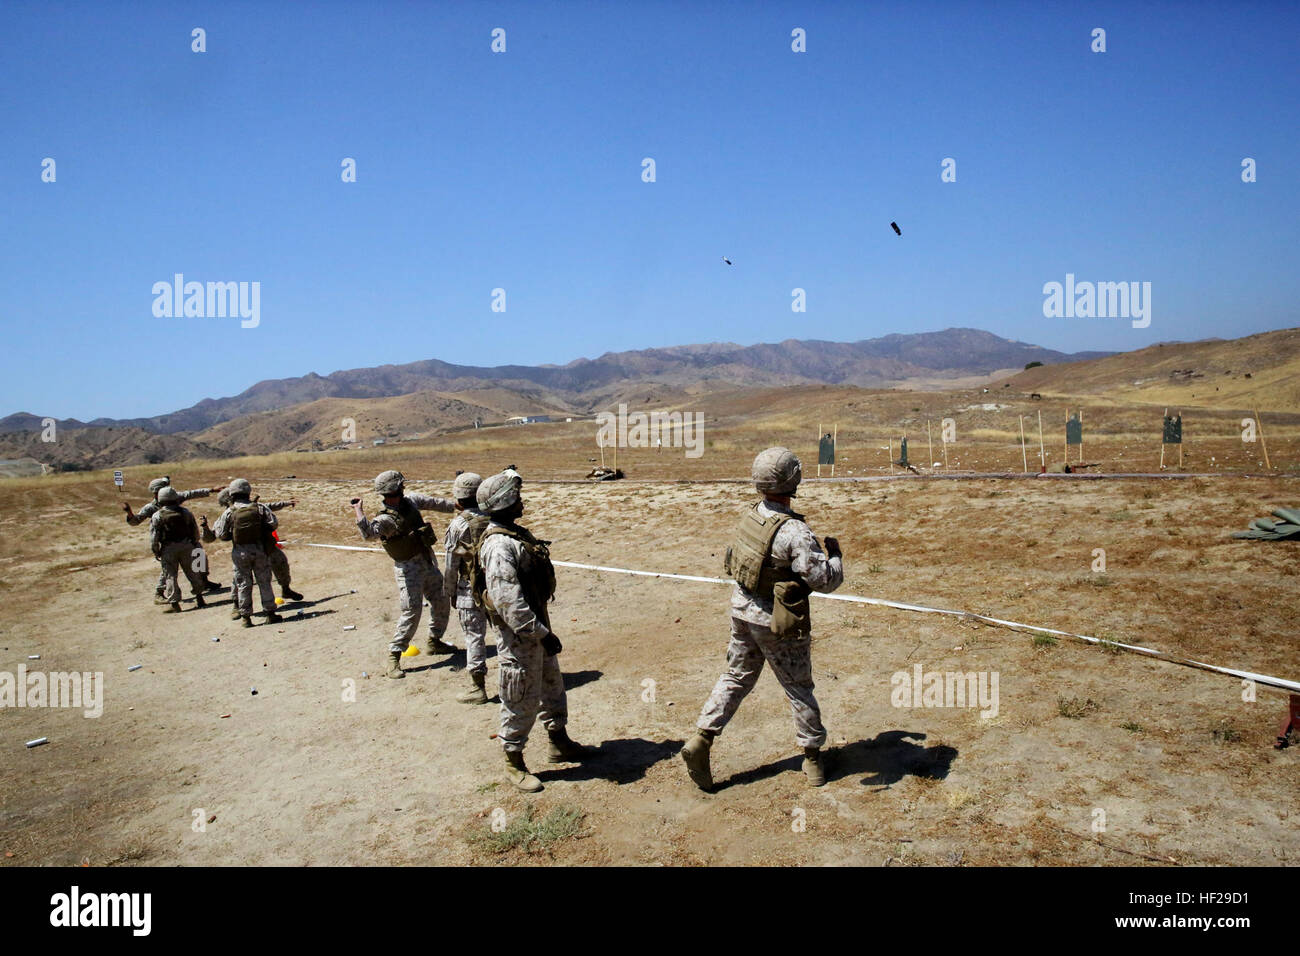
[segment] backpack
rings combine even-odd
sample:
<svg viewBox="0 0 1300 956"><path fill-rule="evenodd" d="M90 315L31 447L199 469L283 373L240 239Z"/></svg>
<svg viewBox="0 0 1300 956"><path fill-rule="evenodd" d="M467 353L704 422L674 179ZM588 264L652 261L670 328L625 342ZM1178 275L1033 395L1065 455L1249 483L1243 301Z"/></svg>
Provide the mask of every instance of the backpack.
<svg viewBox="0 0 1300 956"><path fill-rule="evenodd" d="M488 525L479 535L474 547L473 562L470 571L470 589L475 606L482 610L492 623L502 627L506 625L492 603L486 588L486 575L481 556L483 543L495 533L514 538L523 544L531 565L528 574L520 574L520 584L526 601L536 617L549 629L550 623L547 605L554 596L556 582L548 546L550 542L536 538L526 529L516 526Z"/></svg>

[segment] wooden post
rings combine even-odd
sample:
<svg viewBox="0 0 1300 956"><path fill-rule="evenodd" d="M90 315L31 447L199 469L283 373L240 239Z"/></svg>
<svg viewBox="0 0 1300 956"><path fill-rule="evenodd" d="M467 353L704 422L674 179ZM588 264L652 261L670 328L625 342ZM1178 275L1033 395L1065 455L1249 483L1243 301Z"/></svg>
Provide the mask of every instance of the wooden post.
<svg viewBox="0 0 1300 956"><path fill-rule="evenodd" d="M817 472L817 478L821 477L820 446L820 442L822 437L821 424L819 421L818 425L817 438L817 455L818 459Z"/></svg>
<svg viewBox="0 0 1300 956"><path fill-rule="evenodd" d="M1183 467L1183 443L1181 440L1178 446L1179 454L1179 462L1178 466L1181 471ZM1181 410L1177 410L1176 416L1180 423L1180 439L1182 438L1181 431Z"/></svg>
<svg viewBox="0 0 1300 956"><path fill-rule="evenodd" d="M932 445L931 428L930 422L927 418L927 437L929 453L928 463L927 468L932 467L934 462Z"/></svg>
<svg viewBox="0 0 1300 956"><path fill-rule="evenodd" d="M833 441L834 457L838 457L837 437L838 433L838 426L836 422L833 426L833 433L832 437ZM832 461L831 468L831 477L833 478L835 474L835 463Z"/></svg>
<svg viewBox="0 0 1300 956"><path fill-rule="evenodd" d="M888 438L889 445L888 446L888 471L892 474L893 465L892 454L893 456L892 447L892 436Z"/></svg>
<svg viewBox="0 0 1300 956"><path fill-rule="evenodd" d="M1083 452L1083 438L1082 434L1083 410L1081 406L1079 413L1080 430L1081 434L1079 461L1082 462L1084 457Z"/></svg>
<svg viewBox="0 0 1300 956"><path fill-rule="evenodd" d="M1068 427L1069 417L1068 406L1066 412L1066 422L1067 426L1065 440L1066 444L1064 450L1065 451L1064 460L1068 463Z"/></svg>
<svg viewBox="0 0 1300 956"><path fill-rule="evenodd" d="M947 445L948 443L945 438L942 442L944 457L944 467L946 471L949 466L948 460Z"/></svg>
<svg viewBox="0 0 1300 956"><path fill-rule="evenodd" d="M598 443L600 447L601 460L601 464L602 470L605 466L605 456L603 444L603 440L598 434Z"/></svg>
<svg viewBox="0 0 1300 956"><path fill-rule="evenodd" d="M1022 442L1022 460L1024 473L1027 473L1027 452L1025 444L1025 437L1023 423L1023 414L1019 418L1021 442Z"/></svg>
<svg viewBox="0 0 1300 956"><path fill-rule="evenodd" d="M1038 412L1038 418L1040 445L1040 465L1045 471L1045 451L1043 431L1042 427L1041 408Z"/></svg>
<svg viewBox="0 0 1300 956"><path fill-rule="evenodd" d="M1256 429L1259 436L1265 460L1265 464L1267 469L1271 470L1271 464L1268 455L1265 441L1262 430L1262 424L1257 409L1254 409Z"/></svg>

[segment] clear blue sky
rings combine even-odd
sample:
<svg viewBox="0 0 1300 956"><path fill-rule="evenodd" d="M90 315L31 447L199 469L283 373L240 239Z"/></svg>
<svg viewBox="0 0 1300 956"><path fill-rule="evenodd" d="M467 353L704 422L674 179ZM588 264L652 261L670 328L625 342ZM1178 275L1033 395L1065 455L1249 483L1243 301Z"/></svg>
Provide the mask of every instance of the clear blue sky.
<svg viewBox="0 0 1300 956"><path fill-rule="evenodd" d="M1157 341L1234 336L1300 324L1300 137L1297 3L554 3L6 3L0 8L0 313L4 341L0 415L20 410L63 417L154 415L241 391L258 380L431 358L473 365L559 363L608 351L708 341L853 340L963 325L1062 350L1137 348ZM237 319L154 319L152 286L179 271L189 279L261 282L261 326L242 330ZM1125 319L1044 319L1042 286L1070 272L1080 280L1152 282L1152 325L1138 331ZM357 159L358 183L340 182L342 158ZM207 53L191 53L191 28L207 30ZM1242 157L1258 161L1258 182L1241 182ZM490 52L492 28L506 28L507 53ZM807 313L790 312L792 288L807 290ZM1090 52L1092 28L1106 29L1107 53ZM957 160L957 183L939 181L944 157ZM807 53L790 51L792 28L807 30ZM57 183L40 181L42 158L57 160ZM656 159L657 183L641 182L642 157ZM506 289L507 313L489 310L493 288Z"/></svg>

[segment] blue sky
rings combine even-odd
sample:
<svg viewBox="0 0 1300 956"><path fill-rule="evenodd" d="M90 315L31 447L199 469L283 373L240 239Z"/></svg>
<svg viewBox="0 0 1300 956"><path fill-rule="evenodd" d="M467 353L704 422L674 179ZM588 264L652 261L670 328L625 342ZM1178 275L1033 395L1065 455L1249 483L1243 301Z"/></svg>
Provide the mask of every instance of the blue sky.
<svg viewBox="0 0 1300 956"><path fill-rule="evenodd" d="M430 358L478 365L558 363L611 351L707 341L853 340L963 325L1062 350L1139 348L1157 341L1236 336L1299 324L1300 74L1295 62L1298 4L666 3L6 3L0 9L0 311L4 340L0 415L19 410L62 417L154 415L241 391L259 380ZM1124 319L1044 318L1042 286L1069 273L1079 280L1152 282L1152 325L1140 330ZM188 280L261 282L261 325L247 330L232 318L154 318L152 286L180 271ZM340 181L342 158L356 158L357 183ZM1258 182L1241 182L1242 158L1256 159ZM1090 51L1092 28L1106 29L1106 53ZM790 311L793 288L806 289L807 313ZM940 182L943 158L956 159L957 182ZM207 52L191 52L192 28L205 28ZM806 30L807 53L791 52L793 28ZM506 313L491 312L492 289L506 289ZM41 182L43 158L55 158L57 182ZM506 29L506 53L490 52L495 27ZM657 182L641 181L643 157L655 159Z"/></svg>

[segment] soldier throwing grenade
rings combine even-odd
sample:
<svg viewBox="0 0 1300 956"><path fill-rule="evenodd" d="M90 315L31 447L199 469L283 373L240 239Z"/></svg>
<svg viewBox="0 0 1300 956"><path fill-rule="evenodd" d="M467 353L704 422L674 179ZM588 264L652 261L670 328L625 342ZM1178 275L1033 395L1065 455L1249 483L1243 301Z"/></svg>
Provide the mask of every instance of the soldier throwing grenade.
<svg viewBox="0 0 1300 956"><path fill-rule="evenodd" d="M204 576L195 568L195 564L206 568L204 553L198 543L198 530L192 513L181 506L181 495L168 485L159 490L157 500L159 507L150 517L150 533L152 550L161 563L163 571L164 600L169 606L164 613L181 612L178 573L183 571L191 586L197 608L206 607L202 594L205 588Z"/></svg>
<svg viewBox="0 0 1300 956"><path fill-rule="evenodd" d="M449 499L419 494L405 494L404 477L399 471L390 470L381 473L374 479L374 489L382 498L384 507L374 520L366 518L360 497L352 499L358 526L364 540L380 538L383 548L394 561L395 576L399 591L401 612L394 637L387 650L386 677L402 679L406 675L400 665L401 657L418 629L424 599L428 599L432 610L427 651L431 654L451 654L456 648L442 640L448 623L450 606L433 549L437 537L433 527L424 520L420 511L455 512L455 502Z"/></svg>
<svg viewBox="0 0 1300 956"><path fill-rule="evenodd" d="M725 569L736 581L731 603L731 629L727 671L719 678L697 721L697 733L680 751L691 778L703 791L713 788L709 751L714 738L721 732L756 683L765 661L770 665L792 706L798 743L804 748L803 769L812 787L826 783L820 750L827 737L813 691L810 645L809 592L833 592L843 581L842 557L837 540L827 536L825 554L806 522L789 506L802 476L800 459L781 446L762 451L753 462L752 476L757 490L765 496L741 520L733 545L726 552Z"/></svg>

